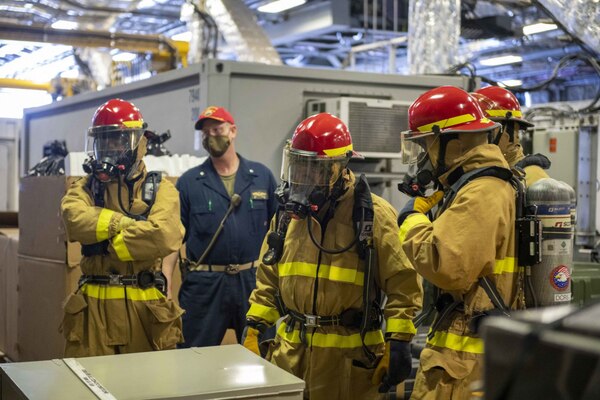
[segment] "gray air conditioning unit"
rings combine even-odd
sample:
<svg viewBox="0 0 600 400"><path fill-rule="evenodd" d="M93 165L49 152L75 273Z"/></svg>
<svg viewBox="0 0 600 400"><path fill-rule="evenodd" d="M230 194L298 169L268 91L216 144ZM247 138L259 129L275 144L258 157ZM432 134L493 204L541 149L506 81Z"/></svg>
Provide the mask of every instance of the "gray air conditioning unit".
<svg viewBox="0 0 600 400"><path fill-rule="evenodd" d="M399 158L401 149L401 132L408 129L408 108L413 103L405 101L350 97L338 97L307 101L307 107L308 116L322 112L327 112L337 116L347 124L352 136L354 149L368 158Z"/></svg>

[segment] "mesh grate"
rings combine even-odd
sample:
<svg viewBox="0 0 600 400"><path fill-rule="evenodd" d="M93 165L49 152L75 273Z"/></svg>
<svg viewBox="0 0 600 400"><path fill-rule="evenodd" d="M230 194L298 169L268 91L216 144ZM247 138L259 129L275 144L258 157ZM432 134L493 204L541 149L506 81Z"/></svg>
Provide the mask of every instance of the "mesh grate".
<svg viewBox="0 0 600 400"><path fill-rule="evenodd" d="M369 107L366 103L358 102L349 102L349 110L348 127L351 133L353 140L354 149L359 152L371 152L398 153L401 149L401 140L400 133L404 130L408 129L408 106L399 105L395 105L391 108L383 108Z"/></svg>

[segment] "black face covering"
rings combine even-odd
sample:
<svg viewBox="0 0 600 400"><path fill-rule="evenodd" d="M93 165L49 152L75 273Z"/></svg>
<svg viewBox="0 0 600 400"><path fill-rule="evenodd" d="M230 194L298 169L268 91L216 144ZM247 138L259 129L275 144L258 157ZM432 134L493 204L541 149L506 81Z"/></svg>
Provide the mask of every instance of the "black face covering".
<svg viewBox="0 0 600 400"><path fill-rule="evenodd" d="M326 187L307 185L301 185L293 184L290 186L294 186L290 191L290 195L286 202L285 209L299 219L303 219L310 214L310 210L320 210L326 203L330 196L330 190Z"/></svg>
<svg viewBox="0 0 600 400"><path fill-rule="evenodd" d="M424 187L431 183L434 179L434 168L428 155L418 163L418 171L416 175L416 179L418 184Z"/></svg>
<svg viewBox="0 0 600 400"><path fill-rule="evenodd" d="M335 203L340 196L345 192L343 175L341 175L335 183L331 186L297 185L291 184L290 194L285 206L286 211L292 214L296 219L304 219L312 212L317 212L321 210L326 206L328 202Z"/></svg>

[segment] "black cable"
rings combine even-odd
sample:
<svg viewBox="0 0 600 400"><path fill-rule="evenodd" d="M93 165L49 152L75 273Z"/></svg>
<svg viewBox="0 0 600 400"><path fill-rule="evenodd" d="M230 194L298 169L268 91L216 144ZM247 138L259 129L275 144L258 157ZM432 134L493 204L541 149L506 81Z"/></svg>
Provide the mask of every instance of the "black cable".
<svg viewBox="0 0 600 400"><path fill-rule="evenodd" d="M156 198L156 186L154 174L152 177L152 182L154 186L153 194L151 203L147 207L143 212L139 214L135 214L131 213L123 206L121 194L122 191L121 186L121 170L117 168L118 174L118 179L117 183L118 187L118 193L117 193L119 205L125 215L138 221L140 217L144 217L150 210ZM125 179L123 177L123 182Z"/></svg>
<svg viewBox="0 0 600 400"><path fill-rule="evenodd" d="M202 11L196 4L192 2L187 2L193 5L195 13L201 18L204 23L203 28L203 38L204 42L202 45L202 55L203 57L208 55L210 51L209 47L211 42L212 30L213 28L210 21L206 17L207 14ZM208 32L205 36L205 29Z"/></svg>
<svg viewBox="0 0 600 400"><path fill-rule="evenodd" d="M211 54L208 52L212 52L212 57L216 59L218 47L218 38L219 34L218 27L215 21L211 15L201 10L194 2L190 3L194 6L194 10L209 27L209 36L206 41L206 54ZM209 47L212 41L212 47L210 50Z"/></svg>
<svg viewBox="0 0 600 400"><path fill-rule="evenodd" d="M573 61L578 60L584 61L593 67L595 71L600 78L600 67L597 62L593 58L579 54L574 54L572 55L568 55L560 59L554 68L552 73L550 77L544 81L530 87L525 87L521 86L517 87L511 87L511 91L516 92L521 92L534 91L546 88L549 84L557 78L559 70Z"/></svg>
<svg viewBox="0 0 600 400"><path fill-rule="evenodd" d="M451 74L457 74L460 70L465 69L469 70L469 74L470 80L469 78L468 92L473 92L476 88L476 82L477 74L475 65L469 61L461 63L451 67L446 71Z"/></svg>
<svg viewBox="0 0 600 400"><path fill-rule="evenodd" d="M357 243L361 231L363 230L365 214L365 210L366 209L362 208L361 220L355 236L350 244L341 249L337 249L331 250L325 248L318 243L312 232L312 213L307 216L307 226L310 238L313 243L322 251L329 254L339 254L347 251L353 246Z"/></svg>
<svg viewBox="0 0 600 400"><path fill-rule="evenodd" d="M567 55L560 59L553 69L553 70L549 78L535 85L528 87L519 86L515 87L510 87L510 92L519 93L542 90L549 86L553 81L557 79L559 71L566 66L575 61L583 61L592 67L598 76L599 80L598 89L596 94L590 104L577 111L580 112L592 112L600 110L600 106L594 107L600 100L600 65L597 60L592 57L581 54L570 54L572 55ZM479 77L482 81L492 85L499 86L499 83L486 77L481 76Z"/></svg>

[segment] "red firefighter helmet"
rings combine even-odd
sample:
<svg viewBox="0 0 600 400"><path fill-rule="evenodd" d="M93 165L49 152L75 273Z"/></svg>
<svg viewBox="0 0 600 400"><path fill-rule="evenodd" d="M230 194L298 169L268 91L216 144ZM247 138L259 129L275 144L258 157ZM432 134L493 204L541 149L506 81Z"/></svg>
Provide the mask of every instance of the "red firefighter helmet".
<svg viewBox="0 0 600 400"><path fill-rule="evenodd" d="M410 106L408 111L409 125L409 130L402 133L402 154L404 163L413 163L422 152L422 144L418 144L414 141L437 133L444 135L452 133L469 132L486 132L501 126L486 118L476 100L465 91L457 87L449 86L443 86L430 90L423 94Z"/></svg>
<svg viewBox="0 0 600 400"><path fill-rule="evenodd" d="M135 160L135 151L141 138L144 134L147 125L144 121L141 113L137 107L131 103L120 99L111 99L99 107L96 111L92 119L92 124L87 133L88 139L86 143L86 151L93 149L95 159L99 161L108 160L115 165L120 164L130 167Z"/></svg>
<svg viewBox="0 0 600 400"><path fill-rule="evenodd" d="M327 113L320 113L307 118L297 126L293 135L290 148L294 151L310 152L317 156L333 157L346 156L348 152L354 157L362 158L362 156L353 150L352 139L346 124L334 115Z"/></svg>
<svg viewBox="0 0 600 400"><path fill-rule="evenodd" d="M498 109L499 106L492 100L486 96L480 93L474 92L470 93L470 95L476 100L484 114L492 120L493 120L490 115L489 111L493 110Z"/></svg>
<svg viewBox="0 0 600 400"><path fill-rule="evenodd" d="M293 184L324 186L328 186L332 184L338 179L351 157L362 158L362 156L353 150L352 139L347 126L338 118L328 113L320 113L307 118L296 127L292 138L288 145L284 162L283 178Z"/></svg>
<svg viewBox="0 0 600 400"><path fill-rule="evenodd" d="M486 115L491 119L498 122L509 120L517 122L525 127L531 127L535 125L522 118L522 113L520 104L514 94L508 90L504 88L496 86L489 86L478 90L475 93L486 97L494 103L494 108L486 110Z"/></svg>

